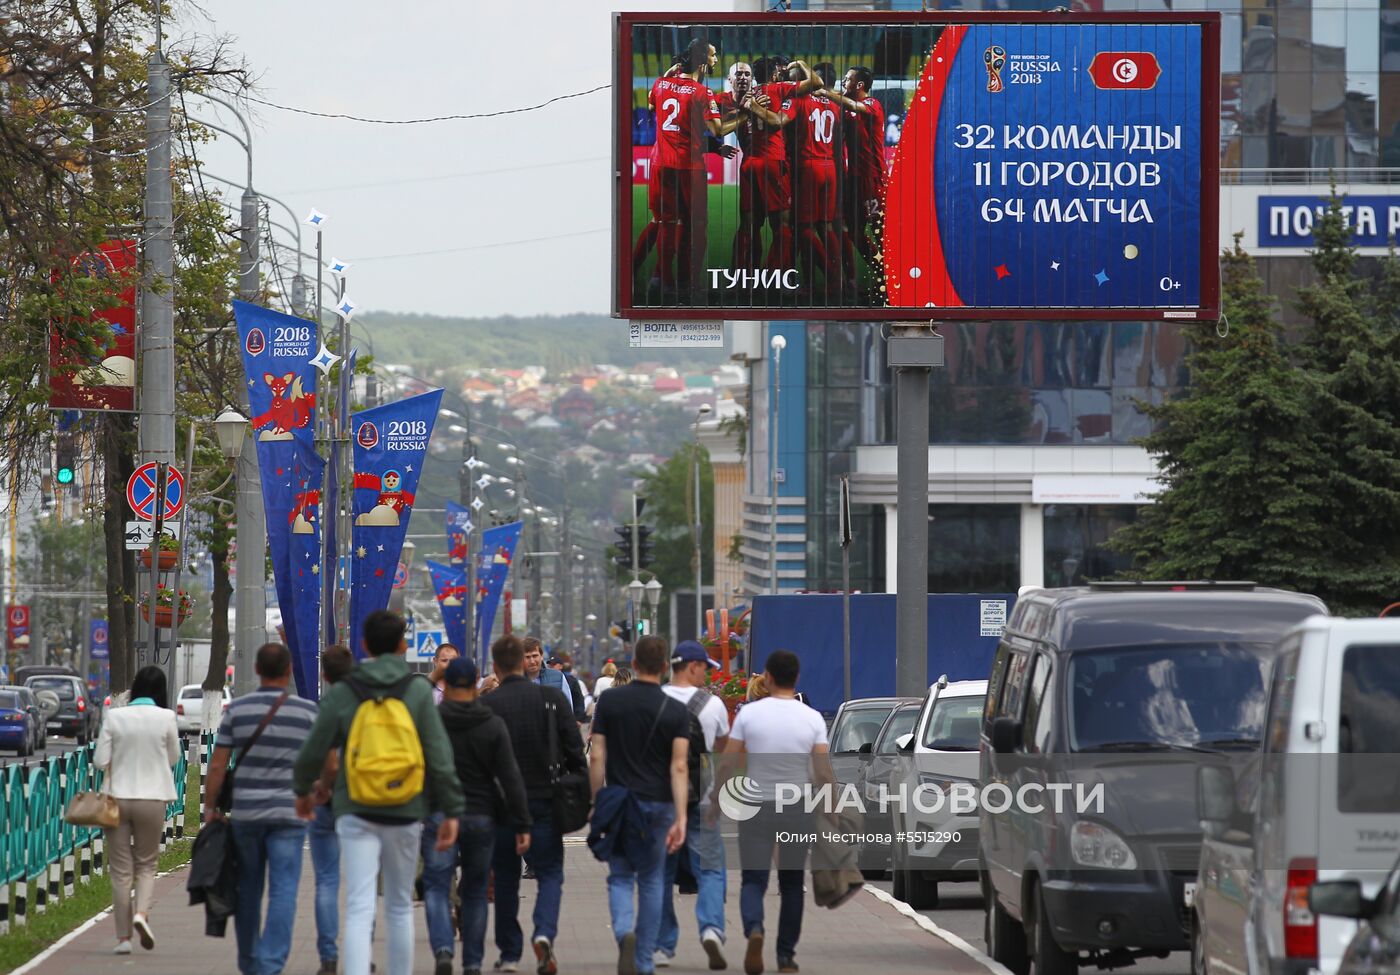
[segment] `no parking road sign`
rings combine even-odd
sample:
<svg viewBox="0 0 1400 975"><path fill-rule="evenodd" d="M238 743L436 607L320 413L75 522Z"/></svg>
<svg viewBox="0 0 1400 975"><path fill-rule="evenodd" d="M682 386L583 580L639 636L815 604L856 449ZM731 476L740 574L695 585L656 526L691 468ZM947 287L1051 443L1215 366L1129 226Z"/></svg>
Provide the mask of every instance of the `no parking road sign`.
<svg viewBox="0 0 1400 975"><path fill-rule="evenodd" d="M156 462L148 462L137 468L129 479L126 492L128 502L137 518L154 522L156 513L155 506L158 473ZM169 465L167 469L164 512L161 520L173 519L181 510L184 500L184 477L175 466Z"/></svg>

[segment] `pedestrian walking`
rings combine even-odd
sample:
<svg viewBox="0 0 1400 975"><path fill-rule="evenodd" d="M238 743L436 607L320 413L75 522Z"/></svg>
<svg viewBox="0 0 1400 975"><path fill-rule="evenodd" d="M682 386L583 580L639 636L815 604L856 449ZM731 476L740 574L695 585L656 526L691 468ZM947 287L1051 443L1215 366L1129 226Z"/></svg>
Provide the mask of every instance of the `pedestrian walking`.
<svg viewBox="0 0 1400 975"><path fill-rule="evenodd" d="M480 701L505 722L525 788L531 821L530 844L523 861L532 868L538 883L531 938L539 975L552 975L557 969L556 946L563 881L563 840L553 821L550 736L565 772L582 772L585 768L580 737L570 704L557 686L542 686L526 677L524 643L514 636L504 636L492 645L491 652L499 686ZM491 866L494 873L495 939L500 955L494 970L516 972L524 950L523 933L518 918L522 855L516 852L515 835L511 824L499 824Z"/></svg>
<svg viewBox="0 0 1400 975"><path fill-rule="evenodd" d="M573 714L576 721L582 725L588 722L586 697L580 681L569 672L570 658L567 653L561 652L550 655L546 664L550 669L560 673L564 680L564 688L567 692L565 696L570 699Z"/></svg>
<svg viewBox="0 0 1400 975"><path fill-rule="evenodd" d="M615 676L618 668L614 661L609 657L601 670L601 674L595 681L592 693L595 700L606 690L613 685Z"/></svg>
<svg viewBox="0 0 1400 975"><path fill-rule="evenodd" d="M176 799L173 770L181 754L175 715L169 708L166 679L162 668L147 665L134 674L128 706L109 709L104 716L93 757L94 766L105 771L104 791L116 801L120 816L117 827L103 829L110 874L117 941L114 953L130 955L133 929L145 949L154 949L155 940L150 917L160 840L163 831L167 804Z"/></svg>
<svg viewBox="0 0 1400 975"><path fill-rule="evenodd" d="M621 687L630 684L633 680L633 672L631 668L626 666L618 666L613 681L609 689Z"/></svg>
<svg viewBox="0 0 1400 975"><path fill-rule="evenodd" d="M217 803L226 774L235 775L230 817L237 861L238 895L235 916L239 969L242 975L280 975L290 952L307 827L297 814L291 771L299 749L317 717L317 706L291 693L292 662L289 650L279 642L260 646L254 662L260 689L231 701L219 726L206 792L204 822L223 817ZM236 753L235 770L229 773L229 759ZM265 919L262 909L264 889L268 895Z"/></svg>
<svg viewBox="0 0 1400 975"><path fill-rule="evenodd" d="M792 837L776 844L780 900L776 952L779 973L799 972L796 953L803 917L803 879L809 844L800 838L809 835L809 816L799 807L787 807L779 814L775 802L778 786L832 783L825 723L820 714L795 698L800 663L795 653L779 649L768 656L763 677L768 696L747 703L737 712L716 779L716 789L740 760L747 759L747 776L754 782L763 801L755 815L738 823L741 870L740 914L747 943L744 964L745 975L758 975L764 971L764 897L768 887L777 835Z"/></svg>
<svg viewBox="0 0 1400 975"><path fill-rule="evenodd" d="M667 857L660 927L655 961L658 967L667 967L676 954L680 929L674 908L674 886L684 857L696 882L697 896L695 911L700 941L712 970L723 970L728 966L724 955L726 882L724 843L716 821L709 818L710 791L713 783L710 757L725 748L729 731L728 715L722 700L706 689L708 671L721 667L696 640L681 641L671 655L671 682L663 686L664 693L681 703L688 711L688 757L689 779L687 823L685 845Z"/></svg>
<svg viewBox="0 0 1400 975"><path fill-rule="evenodd" d="M649 635L638 640L634 653L635 676L631 684L611 689L595 708L590 754L590 779L596 802L594 829L621 807L627 841L614 844L609 856L608 898L613 930L619 948L618 975L645 975L654 971L657 938L660 927L667 855L680 849L685 841L687 824L689 716L684 706L663 692L660 685L670 659L663 639Z"/></svg>
<svg viewBox="0 0 1400 975"><path fill-rule="evenodd" d="M524 675L533 683L555 688L562 693L572 709L572 695L562 672L545 666L545 658L542 644L539 638L531 636L523 639L524 661Z"/></svg>
<svg viewBox="0 0 1400 975"><path fill-rule="evenodd" d="M339 761L339 752L333 748L328 754L322 775L312 792L315 808L315 815L309 826L309 844L315 884L315 915L320 975L336 975L338 964L339 892L340 888L340 850L331 803L331 794ZM321 670L324 689L331 687L348 675L355 663L349 647L333 644L322 651Z"/></svg>
<svg viewBox="0 0 1400 975"><path fill-rule="evenodd" d="M418 880L430 948L435 960L435 975L451 975L455 941L452 913L452 885L458 862L458 845L442 850L437 850L437 832L443 821L443 814L434 812L424 820L420 838L421 873ZM452 661L459 659L458 647L444 642L434 656L434 668L429 677L433 690L434 702L440 706L446 690L445 672Z"/></svg>
<svg viewBox="0 0 1400 975"><path fill-rule="evenodd" d="M513 849L518 857L529 851L531 820L525 787L504 721L478 699L478 669L474 661L460 657L449 664L444 673L445 692L440 711L453 750L458 778L464 790L465 809L459 820L458 845L461 873L458 889L460 900L459 926L462 943L462 975L480 975L484 959L489 877L498 831L513 834ZM445 972L439 963L438 975L451 975L450 953Z"/></svg>
<svg viewBox="0 0 1400 975"><path fill-rule="evenodd" d="M368 657L325 694L318 717L296 760L294 782L298 811L306 820L315 816L311 791L322 772L327 753L343 742L342 760L333 785L332 803L344 870L346 893L343 956L345 975L369 975L371 934L376 914L376 883L382 878L387 933L388 975L408 975L413 969L414 946L412 896L422 822L432 810L444 814L434 849L445 850L457 842L457 818L464 808L451 748L428 682L407 668L404 620L392 612L371 612L364 625L363 644Z"/></svg>

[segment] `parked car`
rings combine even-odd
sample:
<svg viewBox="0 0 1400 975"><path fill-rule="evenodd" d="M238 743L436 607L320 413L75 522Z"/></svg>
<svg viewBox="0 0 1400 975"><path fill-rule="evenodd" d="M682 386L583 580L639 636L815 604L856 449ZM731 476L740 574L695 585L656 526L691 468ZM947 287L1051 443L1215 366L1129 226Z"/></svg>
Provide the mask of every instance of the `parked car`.
<svg viewBox="0 0 1400 975"><path fill-rule="evenodd" d="M57 665L43 665L31 664L15 668L13 676L15 686L24 686L30 677L42 675L58 675L76 677L81 677L72 667Z"/></svg>
<svg viewBox="0 0 1400 975"><path fill-rule="evenodd" d="M58 700L57 710L49 716L49 729L55 733L74 737L79 745L84 745L95 739L101 720L101 708L89 694L87 686L81 678L58 674L45 674L28 677L25 684L39 698L46 692L52 693Z"/></svg>
<svg viewBox="0 0 1400 975"><path fill-rule="evenodd" d="M828 737L832 768L836 781L842 785L854 783L862 763L861 746L872 745L885 721L897 705L917 701L909 698L884 697L851 700L841 705L829 729Z"/></svg>
<svg viewBox="0 0 1400 975"><path fill-rule="evenodd" d="M1271 680L1261 756L1243 768L1208 766L1198 772L1201 813L1205 834L1193 905L1193 966L1198 975L1246 970L1286 975L1335 974L1356 926L1347 916L1319 918L1307 908L1308 889L1316 882L1358 881L1366 897L1375 896L1385 878L1385 867L1400 854L1400 756L1393 754L1400 739L1400 620L1314 617L1293 629L1281 641Z"/></svg>
<svg viewBox="0 0 1400 975"><path fill-rule="evenodd" d="M970 881L977 878L978 822L977 814L955 811L951 798L956 787L972 788L977 780L980 719L988 685L986 680L949 682L946 675L931 685L919 711L913 731L900 751L905 759L895 777L907 799L902 808L896 807L891 821L896 840L892 847L894 894L917 909L934 908L938 903L938 885L942 882ZM941 803L934 801L940 792L944 798Z"/></svg>
<svg viewBox="0 0 1400 975"><path fill-rule="evenodd" d="M1309 906L1313 913L1358 922L1355 933L1346 946L1337 967L1337 975L1391 975L1400 969L1400 863L1396 864L1375 896L1369 897L1364 893L1361 882L1354 879L1323 881L1312 885L1309 896Z"/></svg>
<svg viewBox="0 0 1400 975"><path fill-rule="evenodd" d="M908 740L919 713L919 702L910 701L897 705L889 714L873 742L861 745L860 762L854 783L857 793L865 802L864 830L865 834L891 834L891 818L882 800L900 760L899 742ZM860 852L860 868L875 875L889 867L890 847L888 843L872 843L864 846Z"/></svg>
<svg viewBox="0 0 1400 975"><path fill-rule="evenodd" d="M43 751L47 749L48 725L48 716L31 690L26 687L15 686L14 689L21 693L21 699L27 709L32 709L31 713L35 716L35 737L34 749Z"/></svg>
<svg viewBox="0 0 1400 975"><path fill-rule="evenodd" d="M0 686L0 749L13 750L19 757L33 754L41 717L37 704L33 703L32 695L26 695L24 688L15 686Z"/></svg>
<svg viewBox="0 0 1400 975"><path fill-rule="evenodd" d="M175 706L178 730L183 733L194 733L201 730L204 691L201 684L191 684L181 687ZM220 716L227 709L232 697L226 685L222 690L222 698Z"/></svg>
<svg viewBox="0 0 1400 975"><path fill-rule="evenodd" d="M1195 798L1196 766L1205 758L1223 760L1230 749L1260 739L1268 674L1278 641L1291 626L1326 609L1314 596L1257 587L1248 583L1099 583L1077 588L1028 591L1017 601L994 659L981 728L979 783L985 796L1027 796L1021 801L979 802L979 852L986 905L985 933L989 955L1018 975L1025 975L1033 961L1037 975L1074 975L1081 963L1114 968L1190 947L1190 898L1197 874L1202 838ZM1079 793L1066 798L1045 787L1062 784Z"/></svg>

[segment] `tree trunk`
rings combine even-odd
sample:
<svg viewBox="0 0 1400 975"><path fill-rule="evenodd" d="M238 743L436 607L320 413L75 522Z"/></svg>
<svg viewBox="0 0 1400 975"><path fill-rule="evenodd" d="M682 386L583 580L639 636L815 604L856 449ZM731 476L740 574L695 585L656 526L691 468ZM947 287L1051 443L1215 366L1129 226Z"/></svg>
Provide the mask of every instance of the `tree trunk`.
<svg viewBox="0 0 1400 975"><path fill-rule="evenodd" d="M230 639L228 612L233 589L229 577L227 548L210 548L213 572L213 590L211 599L212 617L211 645L207 672L202 685L205 692L220 691L224 687Z"/></svg>
<svg viewBox="0 0 1400 975"><path fill-rule="evenodd" d="M132 469L130 436L134 425L132 417L126 414L116 414L104 418L100 433L104 460L104 494L103 523L106 563L106 585L111 691L116 694L129 688L134 672L133 660L135 609L131 596L135 589L129 585L135 576L134 559L124 548L124 526L127 514L125 493L126 483Z"/></svg>

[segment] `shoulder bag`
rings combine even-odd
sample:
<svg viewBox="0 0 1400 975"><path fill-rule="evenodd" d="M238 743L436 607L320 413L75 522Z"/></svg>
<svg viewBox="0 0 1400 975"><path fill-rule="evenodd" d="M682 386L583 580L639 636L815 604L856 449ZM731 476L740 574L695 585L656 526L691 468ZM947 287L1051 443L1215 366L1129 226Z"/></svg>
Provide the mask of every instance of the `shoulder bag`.
<svg viewBox="0 0 1400 975"><path fill-rule="evenodd" d="M552 794L552 823L561 835L579 830L588 823L592 802L591 787L587 773L567 772L562 766L559 752L556 703L546 699L546 711L548 723L547 735L549 743L549 770Z"/></svg>
<svg viewBox="0 0 1400 975"><path fill-rule="evenodd" d="M239 751L233 767L227 768L217 800L217 807L220 812L226 815L231 811L234 786L234 777L237 767L260 737L279 709L289 696L289 691L284 690L280 696L273 702L252 735Z"/></svg>

